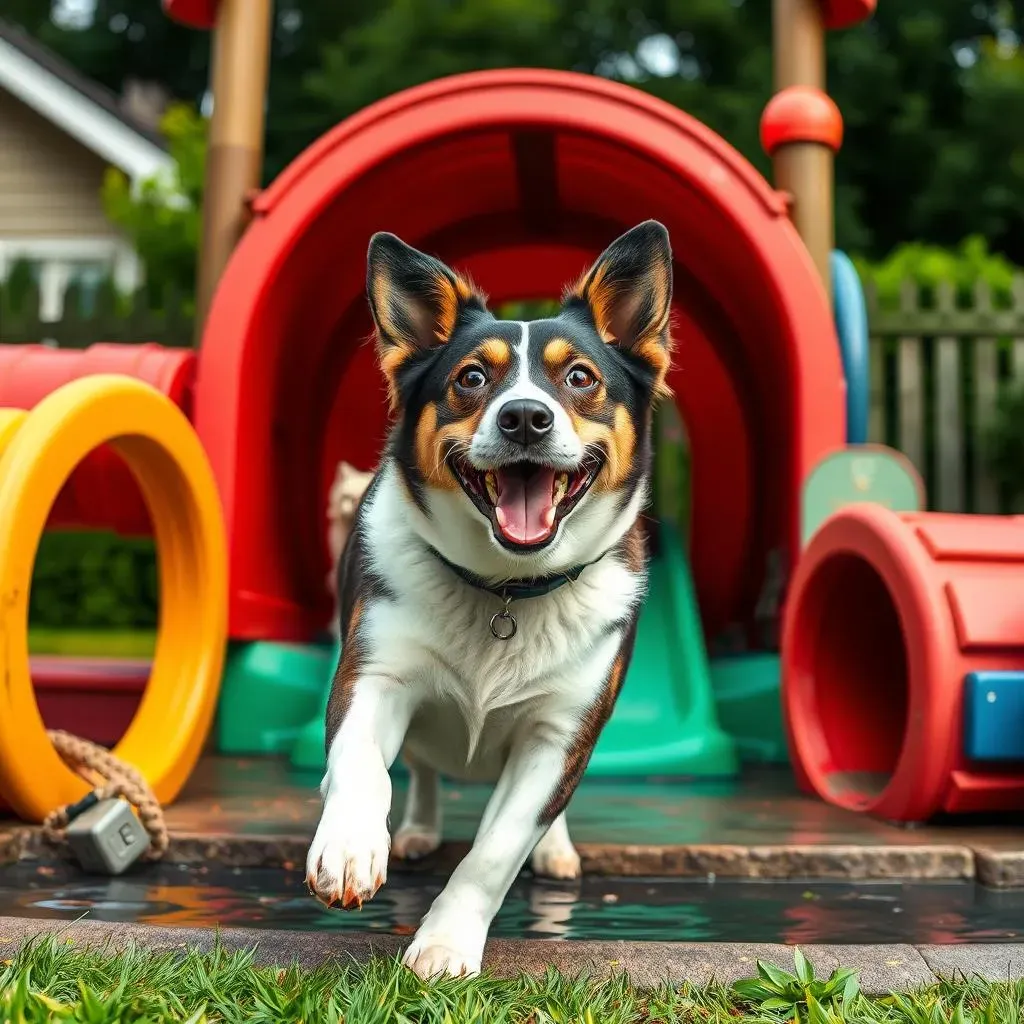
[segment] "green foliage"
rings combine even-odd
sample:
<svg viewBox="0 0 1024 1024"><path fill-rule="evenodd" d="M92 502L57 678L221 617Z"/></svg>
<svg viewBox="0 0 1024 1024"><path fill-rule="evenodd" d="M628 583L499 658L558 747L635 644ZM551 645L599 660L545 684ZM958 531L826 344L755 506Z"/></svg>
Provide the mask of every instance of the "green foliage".
<svg viewBox="0 0 1024 1024"><path fill-rule="evenodd" d="M540 977L478 978L423 983L394 959L375 958L362 965L335 961L313 971L292 966L257 966L253 951L228 952L219 947L207 954L185 949L154 954L130 943L121 952L83 948L51 936L28 943L0 965L0 1020L28 1024L68 1021L95 1024L141 1022L178 1022L184 1024L302 1021L306 1024L389 1024L394 1021L421 1024L625 1024L769 1024L783 1020L781 1013L751 1005L717 984L664 986L651 992L637 990L622 973L607 979L563 975L552 969ZM962 979L884 998L822 999L811 993L791 1018L805 1024L1000 1024L1019 1021L1024 1007L1024 983L992 984L975 979Z"/></svg>
<svg viewBox="0 0 1024 1024"><path fill-rule="evenodd" d="M1009 305L1013 280L1024 273L1024 268L1016 266L1000 254L991 252L987 241L981 235L972 235L953 248L917 242L901 245L880 262L854 257L854 262L862 281L874 283L882 306L894 307L898 305L901 284L906 280L916 282L926 299L933 294L940 282L952 282L960 300L969 303L973 288L980 280L989 284L996 305Z"/></svg>
<svg viewBox="0 0 1024 1024"><path fill-rule="evenodd" d="M844 116L846 141L837 161L837 238L843 249L879 257L910 237L949 246L975 231L985 234L997 249L1024 263L1024 212L1019 200L1020 165L1024 158L1024 120L1015 114L1024 106L1024 64L1019 45L1019 15L1007 4L968 4L960 0L905 0L880 5L870 24L828 37L829 86ZM492 67L524 66L572 69L619 79L666 99L719 132L765 173L769 168L758 139L759 116L772 91L770 4L715 0L593 0L571 6L547 0L382 0L367 19L323 43L319 63L306 77L306 93L338 119L398 89L445 74ZM424 47L423 38L440 42Z"/></svg>
<svg viewBox="0 0 1024 1024"><path fill-rule="evenodd" d="M830 1024L844 1019L836 1011L854 1007L861 996L857 970L845 968L834 970L828 980L815 979L813 966L799 948L794 947L795 974L763 961L757 961L758 977L736 981L732 990L749 1004L785 1019L801 1020L801 1009L812 1024Z"/></svg>
<svg viewBox="0 0 1024 1024"><path fill-rule="evenodd" d="M990 428L985 448L994 478L1005 491L1011 502L1016 502L1024 496L1024 387L1009 387L1001 393L994 420Z"/></svg>
<svg viewBox="0 0 1024 1024"><path fill-rule="evenodd" d="M95 532L47 532L42 538L36 562L30 599L30 622L33 627L113 629L148 629L156 626L159 598L158 575L155 548L152 540L121 538L111 534Z"/></svg>
<svg viewBox="0 0 1024 1024"><path fill-rule="evenodd" d="M571 69L625 81L675 104L720 133L764 173L771 171L758 139L759 116L772 92L771 5L767 0L587 0L569 5L555 0L393 0L356 4L306 0L277 0L268 98L265 181L277 173L308 144L344 117L402 88L455 72L517 66ZM880 4L870 23L828 35L829 88L844 116L844 144L836 163L837 240L841 248L877 261L909 239L950 248L974 234L988 239L992 251L1024 265L1024 205L1020 200L1024 165L1024 54L1020 6L1001 0L902 0ZM208 82L209 36L175 26L152 0L96 0L95 13L83 24L55 23L40 0L6 0L5 17L21 24L86 73L119 92L130 78L157 81L173 96L197 104ZM192 288L198 215L175 218L159 203L136 206L128 201L122 182L108 186L115 220L144 239L153 282L174 281L187 292Z"/></svg>
<svg viewBox="0 0 1024 1024"><path fill-rule="evenodd" d="M161 125L177 170L170 181L156 177L146 180L134 192L127 178L121 171L111 168L106 172L102 193L104 208L109 219L131 239L145 266L150 308L160 308L164 293L170 289L184 296L194 293L198 249L201 232L201 212L207 145L207 123L191 106L176 103L167 110Z"/></svg>
<svg viewBox="0 0 1024 1024"><path fill-rule="evenodd" d="M19 314L38 307L39 298L38 287L31 265L28 260L20 259L14 262L5 281L0 282L0 308Z"/></svg>
<svg viewBox="0 0 1024 1024"><path fill-rule="evenodd" d="M93 0L89 3L58 3L53 0L3 0L3 17L8 21L20 25L90 78L119 94L129 78L163 84L173 96L198 101L208 84L209 35L182 26L167 17L162 4L148 0ZM56 11L64 15L55 21L51 15Z"/></svg>

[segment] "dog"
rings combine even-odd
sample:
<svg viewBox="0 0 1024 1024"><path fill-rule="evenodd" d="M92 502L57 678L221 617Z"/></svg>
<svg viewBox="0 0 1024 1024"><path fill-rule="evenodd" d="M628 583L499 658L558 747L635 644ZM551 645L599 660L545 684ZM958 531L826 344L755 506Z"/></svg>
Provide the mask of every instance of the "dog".
<svg viewBox="0 0 1024 1024"><path fill-rule="evenodd" d="M671 342L672 257L666 228L648 220L616 239L566 293L556 317L528 322L497 320L469 279L389 233L374 234L367 256L367 289L377 350L395 418L382 461L361 501L340 563L338 583L343 645L327 708L327 769L321 786L322 814L307 858L307 885L325 905L358 908L385 883L389 858L421 858L440 846L439 776L496 784L471 848L433 903L404 954L404 963L422 978L478 974L489 926L527 857L538 874L570 878L581 872L563 813L610 715L628 667L648 576L642 512L649 497L652 408L667 389ZM392 794L389 768L401 753L411 775L403 819L391 841L388 825Z"/></svg>

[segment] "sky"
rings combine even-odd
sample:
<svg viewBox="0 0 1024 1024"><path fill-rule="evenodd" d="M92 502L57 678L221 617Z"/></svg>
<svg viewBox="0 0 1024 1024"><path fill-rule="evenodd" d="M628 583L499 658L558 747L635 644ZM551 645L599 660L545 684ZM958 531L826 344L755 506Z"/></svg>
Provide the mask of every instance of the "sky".
<svg viewBox="0 0 1024 1024"><path fill-rule="evenodd" d="M78 28L86 27L92 23L95 7L95 0L54 0L52 17L55 22L64 26Z"/></svg>

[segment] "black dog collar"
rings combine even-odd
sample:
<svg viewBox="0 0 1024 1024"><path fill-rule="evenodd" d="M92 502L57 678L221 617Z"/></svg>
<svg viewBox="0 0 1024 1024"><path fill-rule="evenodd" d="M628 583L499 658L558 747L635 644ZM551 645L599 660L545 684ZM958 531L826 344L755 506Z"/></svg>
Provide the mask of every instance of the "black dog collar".
<svg viewBox="0 0 1024 1024"><path fill-rule="evenodd" d="M567 583L576 581L584 569L603 558L604 553L592 562L581 564L550 576L508 581L501 584L492 584L449 560L429 544L428 549L432 555L470 586L495 596L504 603L502 610L493 616L490 625L492 634L496 639L507 640L514 636L517 630L517 621L508 608L512 601L533 598L549 594Z"/></svg>

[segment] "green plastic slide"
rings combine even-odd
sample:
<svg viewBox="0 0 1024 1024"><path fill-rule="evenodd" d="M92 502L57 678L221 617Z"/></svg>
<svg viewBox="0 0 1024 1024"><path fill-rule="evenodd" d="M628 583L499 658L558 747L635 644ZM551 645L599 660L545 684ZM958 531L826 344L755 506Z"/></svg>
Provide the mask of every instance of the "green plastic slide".
<svg viewBox="0 0 1024 1024"><path fill-rule="evenodd" d="M642 612L633 659L614 712L600 739L587 772L592 776L728 776L738 771L735 742L720 729L715 709L707 659L688 565L676 529L662 528L658 556L652 561L649 597ZM224 753L289 753L294 768L320 772L324 764L324 720L330 683L337 661L337 647L263 642L233 646L229 656L220 704L218 724L218 749Z"/></svg>
<svg viewBox="0 0 1024 1024"><path fill-rule="evenodd" d="M320 721L320 764L323 760L323 715L320 711L325 702L337 658L336 649L326 645L258 641L232 644L228 651L219 701L215 733L218 751L227 754L289 754L314 718Z"/></svg>
<svg viewBox="0 0 1024 1024"><path fill-rule="evenodd" d="M652 560L649 594L641 615L633 659L612 716L601 735L587 771L590 776L729 776L739 769L733 740L721 730L716 716L701 625L689 569L677 530L661 527L658 556Z"/></svg>
<svg viewBox="0 0 1024 1024"><path fill-rule="evenodd" d="M633 660L614 712L599 741L587 773L593 776L640 776L657 775L726 776L736 773L737 761L733 741L719 728L715 712L704 645L688 567L675 530L664 529L659 557L652 564L650 594L641 617ZM291 753L292 766L299 769L322 771L324 760L324 733L325 691L315 716L300 732ZM325 675L326 683L334 666Z"/></svg>

